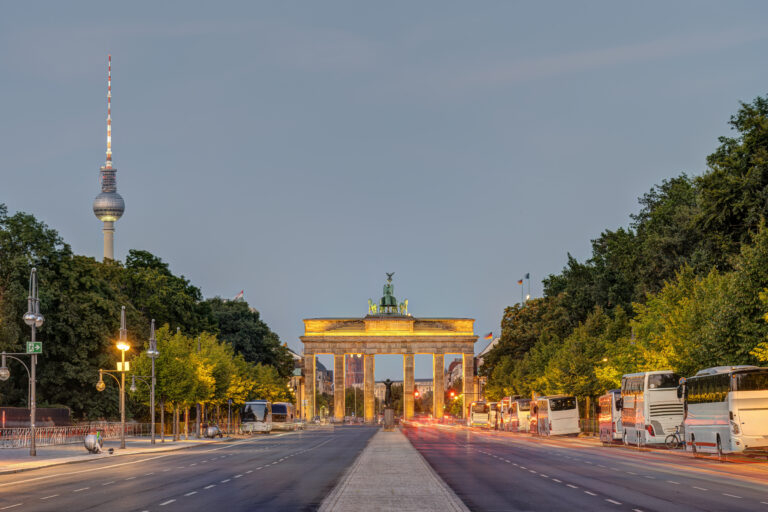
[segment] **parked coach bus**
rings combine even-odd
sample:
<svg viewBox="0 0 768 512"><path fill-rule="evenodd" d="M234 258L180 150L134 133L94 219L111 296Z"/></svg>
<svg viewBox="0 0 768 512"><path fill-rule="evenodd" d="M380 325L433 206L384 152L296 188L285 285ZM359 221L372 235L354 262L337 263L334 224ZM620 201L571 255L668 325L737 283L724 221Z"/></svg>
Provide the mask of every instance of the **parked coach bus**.
<svg viewBox="0 0 768 512"><path fill-rule="evenodd" d="M678 397L677 390L679 377L670 370L626 374L622 377L621 398L623 437L624 444L634 444L639 446L649 444L663 444L667 436L683 423L683 401Z"/></svg>
<svg viewBox="0 0 768 512"><path fill-rule="evenodd" d="M620 405L621 401L621 389L617 389L606 392L608 393L599 397L599 404L600 410L598 419L599 425L599 433L601 442L605 444L610 444L616 441L621 441L623 432L622 426Z"/></svg>
<svg viewBox="0 0 768 512"><path fill-rule="evenodd" d="M510 409L509 430L516 432L530 432L531 414L531 399L527 398L517 398L511 402Z"/></svg>
<svg viewBox="0 0 768 512"><path fill-rule="evenodd" d="M271 405L272 419L272 428L275 430L294 430L299 426L295 421L294 405L292 403L284 402L276 402Z"/></svg>
<svg viewBox="0 0 768 512"><path fill-rule="evenodd" d="M488 428L489 424L489 416L490 408L487 403L481 401L479 402L472 402L470 406L470 412L468 420L468 426L472 427L474 426Z"/></svg>
<svg viewBox="0 0 768 512"><path fill-rule="evenodd" d="M578 405L575 397L562 395L546 396L537 399L535 412L536 416L537 433L540 435L575 435L580 434Z"/></svg>
<svg viewBox="0 0 768 512"><path fill-rule="evenodd" d="M730 367L715 367L699 371L695 376L683 380L680 394L685 398L687 410L684 425L686 444L696 456L701 452L716 453L722 461L725 453L768 450L768 368L760 368L752 366L732 366Z"/></svg>
<svg viewBox="0 0 768 512"><path fill-rule="evenodd" d="M245 403L241 409L241 432L263 432L268 434L272 429L272 418L271 403L266 400L253 400Z"/></svg>

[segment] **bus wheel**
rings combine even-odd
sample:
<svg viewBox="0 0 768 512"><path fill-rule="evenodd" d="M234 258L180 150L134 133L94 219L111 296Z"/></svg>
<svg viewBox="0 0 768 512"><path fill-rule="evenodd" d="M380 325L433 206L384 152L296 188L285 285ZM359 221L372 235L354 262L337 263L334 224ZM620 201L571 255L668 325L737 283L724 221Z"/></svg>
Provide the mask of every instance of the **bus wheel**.
<svg viewBox="0 0 768 512"><path fill-rule="evenodd" d="M717 450L718 460L721 462L726 462L726 456L723 451L722 448L720 436L718 434L717 439Z"/></svg>

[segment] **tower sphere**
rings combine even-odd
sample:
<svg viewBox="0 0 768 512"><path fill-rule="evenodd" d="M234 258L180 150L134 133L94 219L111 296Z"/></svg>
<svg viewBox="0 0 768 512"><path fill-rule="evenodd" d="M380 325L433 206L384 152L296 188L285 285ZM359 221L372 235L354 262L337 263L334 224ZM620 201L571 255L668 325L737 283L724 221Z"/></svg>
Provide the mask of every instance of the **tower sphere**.
<svg viewBox="0 0 768 512"><path fill-rule="evenodd" d="M94 198L93 207L93 212L98 219L104 222L113 222L122 217L125 209L125 204L123 198L116 192L102 192Z"/></svg>

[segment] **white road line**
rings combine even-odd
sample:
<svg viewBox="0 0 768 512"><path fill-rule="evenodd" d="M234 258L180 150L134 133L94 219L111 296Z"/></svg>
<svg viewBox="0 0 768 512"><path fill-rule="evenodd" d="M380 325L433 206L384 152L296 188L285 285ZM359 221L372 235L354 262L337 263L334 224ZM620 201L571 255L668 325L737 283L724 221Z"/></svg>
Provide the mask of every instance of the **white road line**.
<svg viewBox="0 0 768 512"><path fill-rule="evenodd" d="M524 466L519 466L520 468L525 470L526 469L528 468Z"/></svg>
<svg viewBox="0 0 768 512"><path fill-rule="evenodd" d="M183 495L185 496L189 496L193 495L197 493L197 491L192 491Z"/></svg>
<svg viewBox="0 0 768 512"><path fill-rule="evenodd" d="M558 479L553 478L552 480L558 483L562 483L562 481Z"/></svg>
<svg viewBox="0 0 768 512"><path fill-rule="evenodd" d="M171 470L169 467L168 469L164 469L163 472L167 472Z"/></svg>
<svg viewBox="0 0 768 512"><path fill-rule="evenodd" d="M111 481L101 484L103 486L110 485L116 482L114 481Z"/></svg>
<svg viewBox="0 0 768 512"><path fill-rule="evenodd" d="M230 481L232 479L227 479L220 481L220 483L226 483Z"/></svg>
<svg viewBox="0 0 768 512"><path fill-rule="evenodd" d="M133 477L129 477L124 480L132 480L136 478L136 476L131 476Z"/></svg>
<svg viewBox="0 0 768 512"><path fill-rule="evenodd" d="M18 503L11 505L0 508L0 510L3 510L13 508L21 505L24 503Z"/></svg>
<svg viewBox="0 0 768 512"><path fill-rule="evenodd" d="M655 477L650 475L644 475L645 478L650 479L655 479Z"/></svg>
<svg viewBox="0 0 768 512"><path fill-rule="evenodd" d="M589 461L585 461L585 463L589 464L593 464L593 463Z"/></svg>
<svg viewBox="0 0 768 512"><path fill-rule="evenodd" d="M669 480L666 481L669 483L675 485L680 485L680 482L673 481Z"/></svg>
<svg viewBox="0 0 768 512"><path fill-rule="evenodd" d="M256 470L259 470L263 468L263 466L259 467L257 467Z"/></svg>
<svg viewBox="0 0 768 512"><path fill-rule="evenodd" d="M629 471L626 471L627 474L633 475L637 475L637 473Z"/></svg>
<svg viewBox="0 0 768 512"><path fill-rule="evenodd" d="M583 492L592 496L597 496L595 495L597 494L590 491L586 491L586 490Z"/></svg>
<svg viewBox="0 0 768 512"><path fill-rule="evenodd" d="M507 463L510 463L510 461L505 459L503 460Z"/></svg>
<svg viewBox="0 0 768 512"><path fill-rule="evenodd" d="M194 463L190 464L190 466L196 466L197 464L198 463Z"/></svg>
<svg viewBox="0 0 768 512"><path fill-rule="evenodd" d="M693 487L693 488L699 490L703 491L707 491L708 489L700 487L694 486Z"/></svg>
<svg viewBox="0 0 768 512"><path fill-rule="evenodd" d="M169 500L159 504L159 506L163 506L167 505L176 501L175 499L171 499Z"/></svg>
<svg viewBox="0 0 768 512"><path fill-rule="evenodd" d="M609 502L616 505L621 505L621 502L616 501L612 499L605 499L605 501Z"/></svg>
<svg viewBox="0 0 768 512"><path fill-rule="evenodd" d="M148 473L147 473L143 476L149 476L154 474L154 472L150 472Z"/></svg>
<svg viewBox="0 0 768 512"><path fill-rule="evenodd" d="M52 495L40 498L42 500L44 500L52 498L59 496L59 494L54 494L56 495Z"/></svg>
<svg viewBox="0 0 768 512"><path fill-rule="evenodd" d="M743 497L739 496L726 493L721 493L725 496L726 496L734 498L740 499Z"/></svg>
<svg viewBox="0 0 768 512"><path fill-rule="evenodd" d="M246 474L249 474L253 472L253 470L250 470L246 471Z"/></svg>
<svg viewBox="0 0 768 512"><path fill-rule="evenodd" d="M79 492L90 489L90 487L87 487L78 489L71 491L74 493Z"/></svg>
<svg viewBox="0 0 768 512"><path fill-rule="evenodd" d="M236 475L232 478L239 478L243 476L242 474L237 474L239 475Z"/></svg>
<svg viewBox="0 0 768 512"><path fill-rule="evenodd" d="M568 487L576 489L578 488L577 486L570 484L566 484Z"/></svg>
<svg viewBox="0 0 768 512"><path fill-rule="evenodd" d="M633 508L633 512L644 512L640 509L635 508L634 510Z"/></svg>
<svg viewBox="0 0 768 512"><path fill-rule="evenodd" d="M215 487L215 484L210 484L212 485L209 485L203 488L205 489L209 489Z"/></svg>
<svg viewBox="0 0 768 512"><path fill-rule="evenodd" d="M597 465L602 468L607 468L607 466L600 464Z"/></svg>
<svg viewBox="0 0 768 512"><path fill-rule="evenodd" d="M533 470L528 470L529 472L533 474L537 474L537 471Z"/></svg>

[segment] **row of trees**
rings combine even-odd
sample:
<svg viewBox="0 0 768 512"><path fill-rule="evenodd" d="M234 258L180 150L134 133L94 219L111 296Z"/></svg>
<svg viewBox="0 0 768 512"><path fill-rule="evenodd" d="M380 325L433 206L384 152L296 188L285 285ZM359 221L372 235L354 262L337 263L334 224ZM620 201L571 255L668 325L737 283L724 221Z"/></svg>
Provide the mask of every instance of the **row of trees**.
<svg viewBox="0 0 768 512"><path fill-rule="evenodd" d="M31 267L37 267L42 312L47 319L37 335L44 348L38 364L38 406L69 406L75 419L115 418L118 413L117 390L111 385L101 394L95 388L99 368L113 369L119 353L115 348L121 306L126 306L128 335L132 346L141 347L148 339L151 318L164 327L157 372L200 370L194 387L189 380L170 377L166 383L157 385L159 394L167 392L169 401L182 406L197 396L208 397L213 404L229 393L242 398L250 391L265 388L286 391L285 383L293 369L293 361L287 348L260 318L259 313L242 301L226 301L219 298L204 300L200 290L183 276L174 275L166 262L146 251L131 250L123 263L112 261L99 262L92 258L74 254L58 233L30 215L21 212L10 215L4 205L0 204L0 351L22 352L30 331L21 319L26 307L28 277ZM10 361L11 379L0 387L0 404L13 406L27 406L27 379L23 369ZM206 366L195 365L197 336L208 351ZM191 395L179 392L187 384L196 390ZM192 343L194 347L180 356L183 343ZM141 408L133 404L134 412L142 412ZM178 327L182 332L176 340L175 333ZM208 385L199 384L208 378Z"/></svg>
<svg viewBox="0 0 768 512"><path fill-rule="evenodd" d="M640 212L632 216L630 226L603 232L592 244L592 256L583 263L570 256L563 271L544 279L544 297L506 308L503 315L501 341L487 356L481 372L488 377L487 396L493 400L509 394L564 393L593 397L619 385L619 376L629 372L670 368L682 375L690 375L707 366L757 363L768 360L768 324L764 315L768 308L768 228L764 225L768 210L768 100L759 97L749 104L743 103L729 123L736 136L720 138L720 146L707 159L707 171L696 178L683 174L662 183L640 198Z"/></svg>

